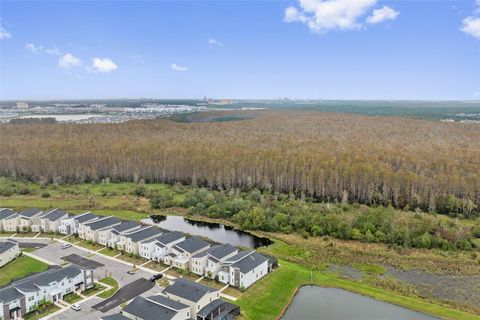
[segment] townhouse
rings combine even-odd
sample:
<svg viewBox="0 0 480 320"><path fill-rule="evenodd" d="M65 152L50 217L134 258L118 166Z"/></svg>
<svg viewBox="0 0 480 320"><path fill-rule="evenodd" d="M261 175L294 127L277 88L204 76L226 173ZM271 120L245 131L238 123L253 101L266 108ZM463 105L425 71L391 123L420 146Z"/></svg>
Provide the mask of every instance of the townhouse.
<svg viewBox="0 0 480 320"><path fill-rule="evenodd" d="M206 276L210 278L215 279L217 275L220 270L222 265L227 259L236 255L239 251L237 248L229 244L223 244L221 245L215 245L210 248L206 251L199 253L192 257L191 267L190 271L198 275L202 276Z"/></svg>
<svg viewBox="0 0 480 320"><path fill-rule="evenodd" d="M92 222L85 223L80 225L79 233L79 237L85 240L94 242L98 242L99 236L99 232L103 230L111 229L113 226L118 225L122 222L120 219L111 216L95 220Z"/></svg>
<svg viewBox="0 0 480 320"><path fill-rule="evenodd" d="M68 235L73 234L78 234L78 230L81 223L85 223L90 222L100 218L96 215L90 212L86 212L81 214L69 217L61 220L61 223L58 229L58 232L62 234Z"/></svg>
<svg viewBox="0 0 480 320"><path fill-rule="evenodd" d="M232 257L227 259L218 273L218 280L223 283L232 285L233 286L246 289L268 273L269 269L269 259L255 251L242 251Z"/></svg>
<svg viewBox="0 0 480 320"><path fill-rule="evenodd" d="M163 233L162 230L156 228L152 226L148 226L133 232L121 235L120 240L116 245L117 249L132 254L138 255L140 251L140 242L151 239L159 236Z"/></svg>
<svg viewBox="0 0 480 320"><path fill-rule="evenodd" d="M39 221L40 216L43 215L43 211L39 209L33 208L31 208L18 213L19 217L19 221L18 230L21 231L30 231L32 225L34 221Z"/></svg>
<svg viewBox="0 0 480 320"><path fill-rule="evenodd" d="M19 215L15 212L13 210L6 208L2 208L4 209L0 209L0 231L11 232L17 232L18 230L19 219Z"/></svg>
<svg viewBox="0 0 480 320"><path fill-rule="evenodd" d="M20 255L20 250L18 242L15 241L10 239L5 240L7 241L0 241L0 267L2 267Z"/></svg>
<svg viewBox="0 0 480 320"><path fill-rule="evenodd" d="M171 253L165 256L163 262L168 265L171 265L177 268L187 270L191 270L191 261L192 257L201 252L208 250L210 247L210 243L198 237L190 237L183 241L178 243L171 248Z"/></svg>
<svg viewBox="0 0 480 320"><path fill-rule="evenodd" d="M140 256L146 259L153 260L158 262L163 261L163 259L167 254L171 253L171 248L175 245L185 240L186 236L182 233L176 231L172 232L168 232L163 234L158 237L151 239L143 241L140 245Z"/></svg>
<svg viewBox="0 0 480 320"><path fill-rule="evenodd" d="M51 269L14 282L8 286L0 289L0 318L7 320L14 319L21 319L26 314L36 309L39 304L44 301L55 302L63 299L66 294L73 292L81 292L93 285L93 271L84 269L74 265L71 265L66 267L58 269Z"/></svg>
<svg viewBox="0 0 480 320"><path fill-rule="evenodd" d="M33 224L32 227L32 231L37 232L44 232L48 233L50 232L55 233L53 232L58 232L58 229L61 223L61 220L70 217L74 216L58 209L54 209L40 216L40 230L33 230L34 226Z"/></svg>
<svg viewBox="0 0 480 320"><path fill-rule="evenodd" d="M190 314L191 310L190 306L167 298L159 295L145 298L141 297L137 297L128 305L123 309L122 313L126 318L135 320L139 319L146 320L184 320L191 319Z"/></svg>
<svg viewBox="0 0 480 320"><path fill-rule="evenodd" d="M119 224L115 225L110 228L106 228L99 231L98 238L98 243L104 246L114 247L114 243L119 240L119 235L123 233L128 233L139 229L141 226L139 223L131 221L123 221Z"/></svg>
<svg viewBox="0 0 480 320"><path fill-rule="evenodd" d="M239 307L220 299L220 290L188 280L181 278L176 280L173 284L168 286L162 291L162 295L170 299L189 306L190 308L192 319L197 319L201 320L208 319L220 319L227 318L227 315L230 315L232 320L237 315L239 315Z"/></svg>

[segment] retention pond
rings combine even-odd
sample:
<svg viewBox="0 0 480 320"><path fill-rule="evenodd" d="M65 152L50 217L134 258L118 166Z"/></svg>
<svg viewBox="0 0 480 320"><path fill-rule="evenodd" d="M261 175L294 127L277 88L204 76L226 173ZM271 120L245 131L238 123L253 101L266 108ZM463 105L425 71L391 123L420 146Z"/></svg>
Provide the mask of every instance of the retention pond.
<svg viewBox="0 0 480 320"><path fill-rule="evenodd" d="M303 286L299 290L281 320L342 320L382 320L386 319L391 320L438 320L439 318L426 314L364 296L341 289L333 288L327 288L315 286Z"/></svg>

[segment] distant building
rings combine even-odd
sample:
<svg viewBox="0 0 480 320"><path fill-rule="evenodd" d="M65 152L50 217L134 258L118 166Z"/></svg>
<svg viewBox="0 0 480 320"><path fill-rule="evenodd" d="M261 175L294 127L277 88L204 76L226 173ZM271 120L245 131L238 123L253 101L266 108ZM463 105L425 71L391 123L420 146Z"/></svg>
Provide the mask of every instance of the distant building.
<svg viewBox="0 0 480 320"><path fill-rule="evenodd" d="M16 102L16 107L19 109L27 109L29 108L29 104L26 102Z"/></svg>

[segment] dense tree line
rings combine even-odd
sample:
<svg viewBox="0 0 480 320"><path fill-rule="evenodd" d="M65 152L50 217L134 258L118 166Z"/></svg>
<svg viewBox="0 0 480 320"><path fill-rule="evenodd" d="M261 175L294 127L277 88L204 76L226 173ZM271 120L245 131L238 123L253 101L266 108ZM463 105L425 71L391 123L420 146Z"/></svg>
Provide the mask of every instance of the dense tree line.
<svg viewBox="0 0 480 320"><path fill-rule="evenodd" d="M200 123L177 123L167 120L135 121L119 124L18 125L6 124L0 126L0 175L26 178L43 183L118 181L175 182L224 190L235 188L246 190L258 189L267 192L293 193L298 197L312 197L317 201L381 205L468 216L477 213L480 203L480 126L454 123L445 123L393 117L375 117L315 112L286 111L282 112L261 112L256 119L239 121Z"/></svg>
<svg viewBox="0 0 480 320"><path fill-rule="evenodd" d="M201 188L187 189L175 188L176 191L152 192L144 191L143 187L139 187L135 193L140 193L149 197L153 208L165 208L176 206L188 208L190 214L227 219L239 224L242 229L289 233L302 233L305 237L314 236L330 236L346 240L384 243L394 246L406 247L472 250L480 250L480 225L473 225L462 223L457 219L421 212L401 212L392 207L338 204L314 203L311 199L299 200L292 194L263 194L259 191L241 192L231 190L227 192L214 191ZM184 193L184 197L176 197L175 193Z"/></svg>

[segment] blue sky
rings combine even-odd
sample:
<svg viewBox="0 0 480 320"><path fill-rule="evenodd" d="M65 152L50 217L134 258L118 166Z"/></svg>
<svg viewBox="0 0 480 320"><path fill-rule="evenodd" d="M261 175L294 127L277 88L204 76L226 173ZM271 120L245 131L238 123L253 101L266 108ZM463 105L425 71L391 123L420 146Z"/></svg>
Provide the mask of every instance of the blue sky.
<svg viewBox="0 0 480 320"><path fill-rule="evenodd" d="M136 98L223 98L278 98L373 99L480 99L480 1L421 1L331 0L326 4L321 0L261 1L37 1L0 1L0 96L1 100L16 99Z"/></svg>

